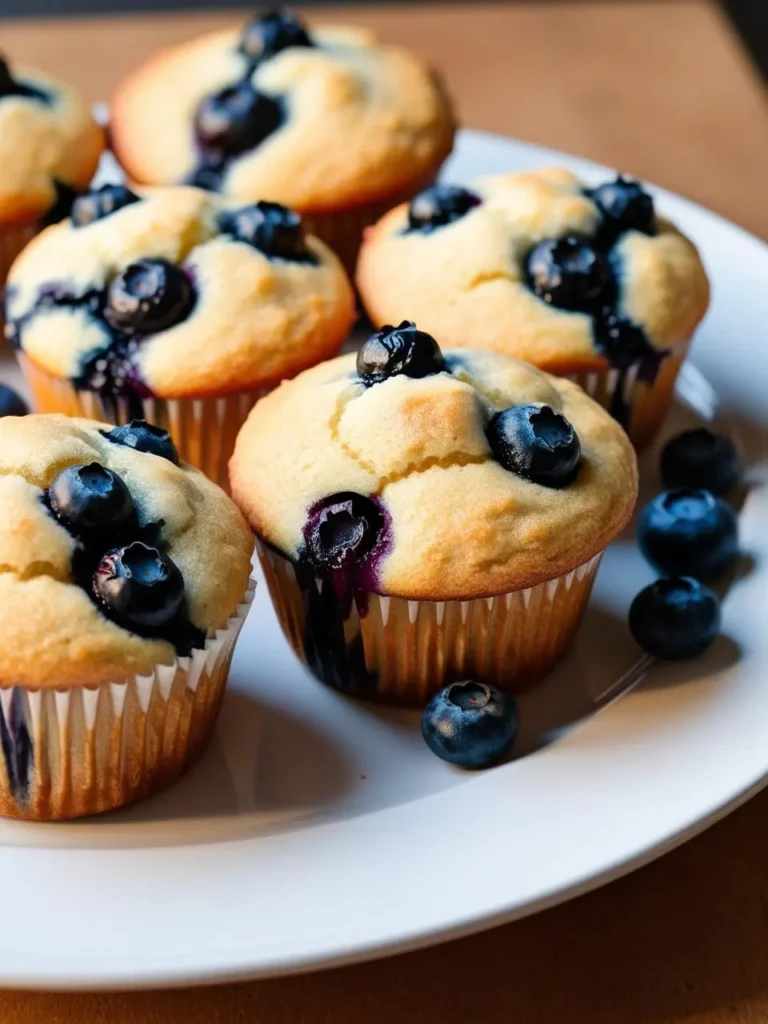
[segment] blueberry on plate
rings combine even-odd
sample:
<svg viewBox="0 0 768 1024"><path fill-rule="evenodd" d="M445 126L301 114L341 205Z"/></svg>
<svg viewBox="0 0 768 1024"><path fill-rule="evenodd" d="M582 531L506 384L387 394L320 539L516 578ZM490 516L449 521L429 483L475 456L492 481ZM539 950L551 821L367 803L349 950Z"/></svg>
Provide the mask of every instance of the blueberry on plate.
<svg viewBox="0 0 768 1024"><path fill-rule="evenodd" d="M600 210L610 231L615 235L627 230L634 230L650 235L655 231L655 215L653 199L638 181L627 178L620 174L612 181L604 183L588 193Z"/></svg>
<svg viewBox="0 0 768 1024"><path fill-rule="evenodd" d="M421 378L441 372L445 367L441 350L433 337L425 332L418 330L413 322L403 321L399 326L385 325L378 331L372 334L359 351L357 358L357 371L363 383L369 386L382 382L396 375L403 375L413 378Z"/></svg>
<svg viewBox="0 0 768 1024"><path fill-rule="evenodd" d="M163 259L142 259L127 266L113 279L108 288L105 315L111 324L128 333L151 334L166 330L187 318L195 303L195 294L189 278L179 267Z"/></svg>
<svg viewBox="0 0 768 1024"><path fill-rule="evenodd" d="M110 469L95 462L70 466L63 470L54 478L47 492L48 502L55 516L68 528L76 533L120 528L130 522L134 508L132 497L124 481Z"/></svg>
<svg viewBox="0 0 768 1024"><path fill-rule="evenodd" d="M647 653L657 658L667 660L693 658L705 650L719 633L721 622L721 607L717 595L694 578L674 577L658 580L645 588L633 600L629 613L629 626L635 640Z"/></svg>
<svg viewBox="0 0 768 1024"><path fill-rule="evenodd" d="M702 427L680 433L666 444L661 454L660 469L663 482L667 488L704 488L717 495L724 494L736 484L740 475L739 459L733 442L728 438Z"/></svg>
<svg viewBox="0 0 768 1024"><path fill-rule="evenodd" d="M223 212L219 221L220 230L237 240L250 245L268 256L299 262L316 262L316 258L307 247L302 218L298 213L278 203L259 201L253 205L236 210Z"/></svg>
<svg viewBox="0 0 768 1024"><path fill-rule="evenodd" d="M708 579L721 573L732 563L738 552L738 536L736 516L729 505L706 490L686 489L674 489L658 494L643 510L638 525L638 540L641 551L650 563L660 572L670 576L690 576L699 579Z"/></svg>
<svg viewBox="0 0 768 1024"><path fill-rule="evenodd" d="M427 233L434 229L451 223L461 218L473 208L481 204L481 198L466 188L449 185L436 185L414 196L409 206L408 213L409 228Z"/></svg>
<svg viewBox="0 0 768 1024"><path fill-rule="evenodd" d="M569 311L594 312L610 301L614 285L609 265L604 255L587 240L577 235L569 235L562 238L552 238L541 241L531 250L526 259L526 275L529 286L539 298L551 305Z"/></svg>
<svg viewBox="0 0 768 1024"><path fill-rule="evenodd" d="M71 219L74 227L83 227L106 217L120 209L139 201L139 197L124 185L116 184L106 184L99 187L82 193L73 200L71 211Z"/></svg>
<svg viewBox="0 0 768 1024"><path fill-rule="evenodd" d="M283 119L282 106L278 100L256 90L248 79L228 86L202 100L197 109L194 121L195 133L200 146L231 156L237 155L255 147L279 127Z"/></svg>
<svg viewBox="0 0 768 1024"><path fill-rule="evenodd" d="M23 399L9 386L0 382L0 417L9 416L23 416L27 414L29 410Z"/></svg>
<svg viewBox="0 0 768 1024"><path fill-rule="evenodd" d="M519 722L516 703L513 697L485 683L469 680L451 684L439 691L423 709L421 720L422 735L430 749L442 759L465 768L487 768L501 759L511 748L517 735Z"/></svg>
<svg viewBox="0 0 768 1024"><path fill-rule="evenodd" d="M486 433L494 458L506 469L532 482L554 488L566 487L576 479L581 461L581 448L579 438L570 422L561 414L554 411L550 406L518 405L498 413L490 421Z"/></svg>
<svg viewBox="0 0 768 1024"><path fill-rule="evenodd" d="M312 47L313 43L302 22L289 11L277 9L253 18L246 26L241 36L238 49L249 61L254 62L268 59L291 47Z"/></svg>
<svg viewBox="0 0 768 1024"><path fill-rule="evenodd" d="M311 510L304 528L304 536L310 562L317 571L338 570L348 569L365 561L376 546L384 528L384 516L380 508L372 499L353 492L342 492L330 496L317 503Z"/></svg>
<svg viewBox="0 0 768 1024"><path fill-rule="evenodd" d="M134 449L140 452L152 454L179 465L179 457L178 452L168 431L149 423L143 419L134 419L128 424L114 427L109 431L102 431L103 436L114 443Z"/></svg>
<svg viewBox="0 0 768 1024"><path fill-rule="evenodd" d="M180 570L170 558L140 541L136 541L126 546L113 549L104 554L93 576L93 593L108 615L127 628L156 629L173 619L179 610L184 598L184 582Z"/></svg>

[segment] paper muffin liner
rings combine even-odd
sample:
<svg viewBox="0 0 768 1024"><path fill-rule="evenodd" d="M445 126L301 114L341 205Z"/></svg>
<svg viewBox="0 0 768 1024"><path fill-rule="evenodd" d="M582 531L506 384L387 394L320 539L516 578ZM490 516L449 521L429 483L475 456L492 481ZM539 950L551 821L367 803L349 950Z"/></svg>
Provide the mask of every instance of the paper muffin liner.
<svg viewBox="0 0 768 1024"><path fill-rule="evenodd" d="M40 821L68 819L105 812L150 796L177 780L205 749L215 725L226 684L234 647L254 596L255 585L252 581L228 624L188 657L179 657L170 665L157 665L150 675L136 676L126 682L86 686L33 689L22 686L0 688L0 737L3 757L0 761L0 812L1 816Z"/></svg>
<svg viewBox="0 0 768 1024"><path fill-rule="evenodd" d="M606 371L568 374L568 378L579 384L593 399L610 412L625 429L636 449L640 450L650 443L664 422L673 398L676 380L690 343L685 343L662 356L655 374L646 373L647 363L640 361L624 369L610 369Z"/></svg>
<svg viewBox="0 0 768 1024"><path fill-rule="evenodd" d="M514 693L523 692L545 676L564 655L576 632L592 588L602 551L569 573L530 588L467 601L415 601L368 592L357 594L347 610L324 580L312 576L257 538L257 549L281 628L297 655L319 680L350 695L400 705L423 706L434 693L450 682L469 678L490 683Z"/></svg>
<svg viewBox="0 0 768 1024"><path fill-rule="evenodd" d="M59 412L71 416L88 418L119 425L139 417L169 432L183 461L197 467L222 488L229 491L228 462L233 452L237 434L255 403L272 389L267 388L217 397L176 399L129 397L104 398L93 392L76 389L70 380L58 377L44 370L22 353L17 354L36 411L47 413Z"/></svg>

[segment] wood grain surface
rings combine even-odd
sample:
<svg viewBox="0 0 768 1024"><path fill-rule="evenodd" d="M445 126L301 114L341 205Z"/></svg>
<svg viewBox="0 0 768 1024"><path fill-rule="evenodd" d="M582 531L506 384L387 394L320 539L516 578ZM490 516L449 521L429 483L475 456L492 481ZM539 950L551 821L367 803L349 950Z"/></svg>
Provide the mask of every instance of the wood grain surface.
<svg viewBox="0 0 768 1024"><path fill-rule="evenodd" d="M702 836L650 866L595 893L522 922L433 949L376 963L302 977L204 990L116 995L0 994L1 1024L282 1024L470 1024L582 1024L762 1024L768 1020L768 792ZM608 0L539 3L343 7L338 16L375 27L385 38L411 46L445 71L466 124L569 150L611 164L696 199L767 238L768 112L762 87L726 21L707 0ZM108 97L120 77L153 49L244 15L233 13L3 23L2 48L15 59L37 63L79 85L93 100ZM316 19L337 17L333 7L312 8Z"/></svg>

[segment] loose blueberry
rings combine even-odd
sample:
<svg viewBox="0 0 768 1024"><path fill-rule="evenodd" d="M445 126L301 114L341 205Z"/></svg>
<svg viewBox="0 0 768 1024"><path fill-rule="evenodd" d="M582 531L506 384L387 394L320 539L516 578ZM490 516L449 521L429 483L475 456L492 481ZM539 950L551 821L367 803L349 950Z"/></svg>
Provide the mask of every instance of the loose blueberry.
<svg viewBox="0 0 768 1024"><path fill-rule="evenodd" d="M126 525L131 521L134 509L132 497L124 481L113 471L97 463L70 466L59 473L52 482L47 492L48 502L55 516L69 529L76 533L117 529Z"/></svg>
<svg viewBox="0 0 768 1024"><path fill-rule="evenodd" d="M106 184L83 193L75 199L72 206L71 215L72 224L76 227L83 227L110 215L120 209L139 201L139 197L124 185L114 184Z"/></svg>
<svg viewBox="0 0 768 1024"><path fill-rule="evenodd" d="M291 12L279 9L266 13L251 20L245 27L237 49L251 62L255 62L268 59L288 48L297 47L312 47L313 43L303 24Z"/></svg>
<svg viewBox="0 0 768 1024"><path fill-rule="evenodd" d="M449 224L461 218L473 208L481 204L480 196L462 187L447 185L436 185L418 194L410 203L408 213L409 229L429 232L435 228Z"/></svg>
<svg viewBox="0 0 768 1024"><path fill-rule="evenodd" d="M596 314L593 327L595 345L598 350L614 368L623 369L640 362L661 358L662 354L653 347L642 328L607 308Z"/></svg>
<svg viewBox="0 0 768 1024"><path fill-rule="evenodd" d="M124 331L144 335L163 331L183 321L190 314L195 302L195 295L190 280L179 267L162 259L144 259L127 265L110 284L107 294L107 305L105 314L110 323Z"/></svg>
<svg viewBox="0 0 768 1024"><path fill-rule="evenodd" d="M496 414L491 420L487 429L487 438L495 459L506 469L532 482L554 488L566 487L576 479L581 461L581 448L579 439L572 425L563 415L556 412L549 406L517 405Z"/></svg>
<svg viewBox="0 0 768 1024"><path fill-rule="evenodd" d="M627 230L634 230L650 235L655 232L655 216L653 199L637 181L618 175L614 181L604 183L589 193L605 218L606 226L615 235Z"/></svg>
<svg viewBox="0 0 768 1024"><path fill-rule="evenodd" d="M27 414L29 410L23 399L10 387L4 383L0 383L0 417L9 416L23 416Z"/></svg>
<svg viewBox="0 0 768 1024"><path fill-rule="evenodd" d="M518 732L518 714L514 698L487 684L473 681L465 681L452 684L439 691L423 709L421 721L422 734L429 748L439 757L453 764L468 768L481 768L490 766L499 760L511 749Z"/></svg>
<svg viewBox="0 0 768 1024"><path fill-rule="evenodd" d="M558 239L546 239L537 244L528 255L526 263L526 272L529 285L536 295L544 301L556 307L572 311L593 312L610 299L613 283L609 266L604 256L586 240L576 235L571 235Z"/></svg>
<svg viewBox="0 0 768 1024"><path fill-rule="evenodd" d="M666 444L661 455L660 469L663 482L667 488L704 488L717 495L726 493L736 484L740 475L739 459L733 442L723 435L714 433L704 427L680 433Z"/></svg>
<svg viewBox="0 0 768 1024"><path fill-rule="evenodd" d="M668 660L692 658L704 651L719 633L721 621L720 603L718 597L694 578L676 577L658 580L641 591L632 602L629 613L629 626L635 640L646 652L657 658Z"/></svg>
<svg viewBox="0 0 768 1024"><path fill-rule="evenodd" d="M237 155L255 147L280 126L283 118L282 108L279 101L256 90L250 82L246 80L224 88L202 100L196 111L194 124L197 139L203 147L228 155Z"/></svg>
<svg viewBox="0 0 768 1024"><path fill-rule="evenodd" d="M654 498L643 510L638 525L638 540L642 553L657 570L669 576L690 576L699 579L709 579L727 569L738 553L737 519L729 505L706 490L678 489L664 492Z"/></svg>
<svg viewBox="0 0 768 1024"><path fill-rule="evenodd" d="M223 213L220 218L220 228L222 232L257 249L266 255L298 262L315 262L316 258L307 247L302 220L299 214L288 208L276 203L261 201L251 206Z"/></svg>
<svg viewBox="0 0 768 1024"><path fill-rule="evenodd" d="M363 562L375 548L384 528L384 517L379 507L369 498L353 492L343 492L328 497L312 508L304 529L304 537L310 562L319 571L346 569Z"/></svg>
<svg viewBox="0 0 768 1024"><path fill-rule="evenodd" d="M184 598L184 581L180 571L172 560L141 541L136 541L128 545L108 551L102 558L94 574L92 583L94 595L111 617L128 628L157 629L173 618L179 610Z"/></svg>
<svg viewBox="0 0 768 1024"><path fill-rule="evenodd" d="M140 452L152 454L179 465L179 455L168 431L149 423L142 419L133 419L129 424L114 427L109 431L102 432L107 439L114 443L134 449Z"/></svg>
<svg viewBox="0 0 768 1024"><path fill-rule="evenodd" d="M49 103L51 99L50 94L43 89L17 81L13 76L6 60L0 56L0 98L10 96L26 97Z"/></svg>
<svg viewBox="0 0 768 1024"><path fill-rule="evenodd" d="M418 330L413 322L404 321L397 327L386 325L370 336L357 354L357 372L364 383L368 386L382 382L396 375L403 375L413 378L421 378L441 372L444 368L444 360L440 349L434 338L425 332Z"/></svg>

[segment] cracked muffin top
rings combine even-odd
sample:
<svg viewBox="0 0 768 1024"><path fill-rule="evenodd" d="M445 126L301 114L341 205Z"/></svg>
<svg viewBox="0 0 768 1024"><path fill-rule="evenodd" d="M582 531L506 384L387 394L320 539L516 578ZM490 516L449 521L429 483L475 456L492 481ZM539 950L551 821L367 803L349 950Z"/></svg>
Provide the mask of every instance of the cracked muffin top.
<svg viewBox="0 0 768 1024"><path fill-rule="evenodd" d="M260 401L241 430L229 468L233 495L261 539L343 592L359 589L414 599L469 599L528 587L571 571L602 550L630 519L637 495L637 461L627 437L615 421L574 383L553 377L499 353L463 350L441 351L434 339L407 322L375 333L356 356L344 356L309 370Z"/></svg>
<svg viewBox="0 0 768 1024"><path fill-rule="evenodd" d="M95 172L104 144L104 132L92 118L88 105L73 89L46 74L24 66L10 68L0 56L0 225L17 225L30 223L46 216L53 220L65 215L75 192L85 187Z"/></svg>
<svg viewBox="0 0 768 1024"><path fill-rule="evenodd" d="M132 73L114 96L111 107L111 141L121 163L134 180L150 184L192 183L250 202L257 198L281 202L307 213L378 201L430 178L452 148L455 123L443 86L422 62L405 51L378 43L371 32L344 27L308 28L286 10L255 17L245 28L215 32L158 53Z"/></svg>
<svg viewBox="0 0 768 1024"><path fill-rule="evenodd" d="M120 428L56 415L0 418L0 604L6 636L13 639L0 647L0 686L52 687L120 682L201 647L234 614L246 591L253 538L244 520L227 496L198 471L177 463L177 454L167 434L140 421Z"/></svg>
<svg viewBox="0 0 768 1024"><path fill-rule="evenodd" d="M709 290L707 275L695 247L668 222L656 214L651 196L637 182L621 177L590 189L564 168L551 168L482 178L469 188L438 186L391 211L366 233L358 267L358 286L368 314L376 325L410 316L449 345L492 348L556 373L595 371L657 361L661 353L687 342L708 308Z"/></svg>
<svg viewBox="0 0 768 1024"><path fill-rule="evenodd" d="M339 351L354 318L354 299L346 274L333 252L313 236L305 236L300 216L282 206L261 202L244 207L200 189L183 187L133 192L123 186L109 185L77 197L71 218L42 232L12 264L6 300L6 336L47 372L72 380L78 387L112 395L133 394L171 398L224 393L266 387Z"/></svg>

